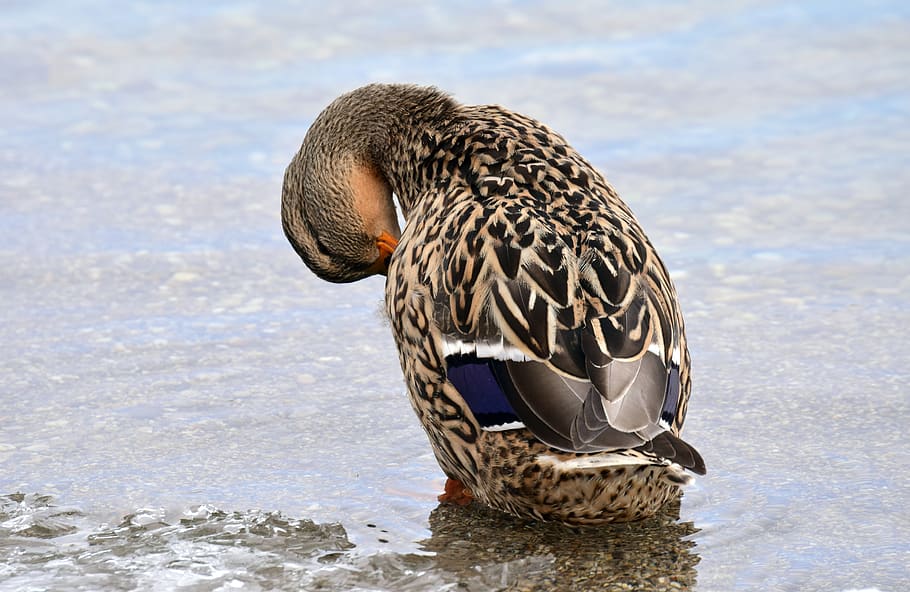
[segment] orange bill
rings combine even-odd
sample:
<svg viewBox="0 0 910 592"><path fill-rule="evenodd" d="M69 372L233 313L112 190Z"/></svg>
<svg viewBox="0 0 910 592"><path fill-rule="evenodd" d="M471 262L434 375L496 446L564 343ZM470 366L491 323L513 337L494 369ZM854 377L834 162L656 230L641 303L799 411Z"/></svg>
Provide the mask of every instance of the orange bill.
<svg viewBox="0 0 910 592"><path fill-rule="evenodd" d="M389 260L398 243L397 239L392 236L384 230L377 239L376 244L380 252L379 256L369 268L368 272L386 275L388 270Z"/></svg>

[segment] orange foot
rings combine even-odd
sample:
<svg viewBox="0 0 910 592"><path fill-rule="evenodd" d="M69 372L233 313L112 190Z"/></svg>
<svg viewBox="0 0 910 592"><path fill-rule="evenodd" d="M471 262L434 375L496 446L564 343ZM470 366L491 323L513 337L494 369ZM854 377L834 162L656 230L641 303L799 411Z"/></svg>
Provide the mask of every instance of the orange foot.
<svg viewBox="0 0 910 592"><path fill-rule="evenodd" d="M473 499L473 495L471 491L465 487L460 481L454 479L448 478L445 484L444 492L437 497L438 501L444 503L449 503L461 506L469 505Z"/></svg>

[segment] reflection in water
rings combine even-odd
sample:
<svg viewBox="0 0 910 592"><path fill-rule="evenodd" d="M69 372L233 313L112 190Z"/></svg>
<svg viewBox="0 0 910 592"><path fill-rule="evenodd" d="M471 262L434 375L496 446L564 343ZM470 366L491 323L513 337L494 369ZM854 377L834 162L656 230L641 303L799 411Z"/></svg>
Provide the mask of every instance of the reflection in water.
<svg viewBox="0 0 910 592"><path fill-rule="evenodd" d="M421 544L427 553L364 553L353 546L342 526L289 518L278 512L227 512L203 504L172 518L164 509L139 509L113 525L91 525L81 510L56 506L51 496L16 494L0 496L0 591L48 586L55 589L168 589L217 590L236 588L283 590L317 589L423 590L601 590L606 586L637 590L664 589L676 583L685 588L694 585L698 560L688 536L697 531L691 523L678 522L678 504L646 521L605 527L570 529L564 526L520 520L476 505L466 508L439 506L429 516L432 536Z"/></svg>
<svg viewBox="0 0 910 592"><path fill-rule="evenodd" d="M476 505L468 509L441 505L430 514L431 538L423 543L424 549L436 553L436 568L468 578L473 577L481 566L492 564L512 565L521 571L508 578L510 585L518 584L521 589L542 589L600 590L611 583L629 589L664 589L674 581L683 587L694 586L699 559L690 536L699 530L690 522L679 522L679 503L677 499L654 517L638 522L583 528L571 528L561 525L522 520Z"/></svg>

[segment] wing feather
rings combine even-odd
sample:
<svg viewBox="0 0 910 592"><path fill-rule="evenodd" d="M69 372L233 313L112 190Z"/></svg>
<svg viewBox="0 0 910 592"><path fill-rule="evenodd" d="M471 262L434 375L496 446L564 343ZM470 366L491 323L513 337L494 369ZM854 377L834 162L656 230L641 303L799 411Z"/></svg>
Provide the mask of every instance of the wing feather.
<svg viewBox="0 0 910 592"><path fill-rule="evenodd" d="M483 178L483 192L463 185L445 200L456 205L440 219L441 261L433 287L438 327L458 343L499 343L522 352L528 361L505 360L494 363L497 378L520 420L543 442L561 450L585 452L636 448L700 472L705 465L695 449L678 438L688 392L680 378L679 359L687 360L681 320L670 279L631 214L596 172L587 173L583 162L565 170L585 175L585 187L563 191L566 204L547 197L572 183L544 163L521 163L510 170L523 174L520 183L505 174L511 169L499 162L502 178Z"/></svg>

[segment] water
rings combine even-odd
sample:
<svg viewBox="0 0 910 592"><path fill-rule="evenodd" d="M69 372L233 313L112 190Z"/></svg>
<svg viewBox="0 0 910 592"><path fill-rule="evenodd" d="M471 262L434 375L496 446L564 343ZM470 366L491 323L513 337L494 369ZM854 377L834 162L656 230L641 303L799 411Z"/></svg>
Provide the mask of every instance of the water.
<svg viewBox="0 0 910 592"><path fill-rule="evenodd" d="M572 5L467 3L456 11L445 5L394 3L324 7L321 3L5 3L0 21L0 544L0 590L262 589L395 590L690 587L700 590L901 590L910 576L910 462L903 450L910 405L904 329L910 322L910 172L910 11L902 3L711 2ZM549 122L600 167L634 209L675 276L687 320L696 375L686 437L702 451L710 469L674 508L647 522L582 532L516 520L480 509L437 507L443 479L405 398L394 346L381 314L381 280L332 287L310 276L283 239L278 215L281 175L313 117L332 97L373 79L437 84L465 102L499 102Z"/></svg>

